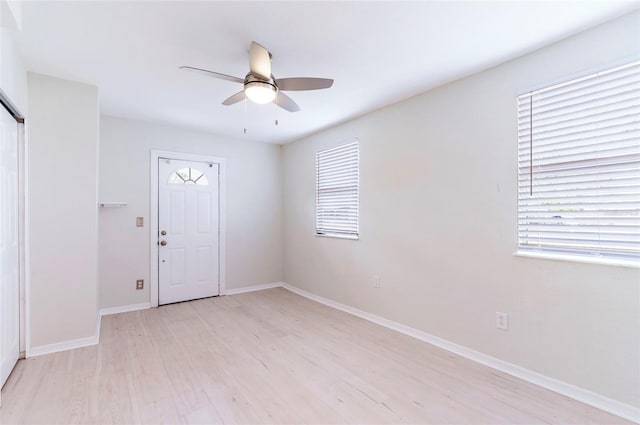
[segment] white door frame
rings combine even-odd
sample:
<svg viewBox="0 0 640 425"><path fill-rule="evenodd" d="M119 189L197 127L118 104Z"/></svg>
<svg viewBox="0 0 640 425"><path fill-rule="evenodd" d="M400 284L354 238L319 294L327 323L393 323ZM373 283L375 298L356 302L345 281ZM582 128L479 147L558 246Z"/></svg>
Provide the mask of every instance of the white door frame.
<svg viewBox="0 0 640 425"><path fill-rule="evenodd" d="M26 169L27 161L26 157L25 126L24 118L18 121L18 164L19 172L18 176L19 182L19 246L19 271L20 315L20 332L19 343L20 359L27 357L27 352L30 346L29 307L29 279L27 266L28 262L28 231L27 226L28 220L27 195L27 178Z"/></svg>
<svg viewBox="0 0 640 425"><path fill-rule="evenodd" d="M190 161L206 162L218 164L219 176L218 182L219 198L219 239L218 261L219 267L219 295L226 295L225 270L225 231L226 227L225 214L225 158L196 154L157 150L150 150L150 177L151 189L150 194L151 202L149 230L150 236L150 307L157 307L159 303L158 242L158 162L159 158Z"/></svg>
<svg viewBox="0 0 640 425"><path fill-rule="evenodd" d="M19 359L26 358L29 347L29 341L30 335L28 323L29 319L28 308L29 308L28 295L28 275L26 266L28 259L28 252L27 227L26 229L27 217L26 192L27 191L26 180L27 176L26 171L25 124L25 119L17 107L3 90L0 89L0 108L5 108L13 117L17 123L18 177L18 257L19 261L18 268L19 292Z"/></svg>

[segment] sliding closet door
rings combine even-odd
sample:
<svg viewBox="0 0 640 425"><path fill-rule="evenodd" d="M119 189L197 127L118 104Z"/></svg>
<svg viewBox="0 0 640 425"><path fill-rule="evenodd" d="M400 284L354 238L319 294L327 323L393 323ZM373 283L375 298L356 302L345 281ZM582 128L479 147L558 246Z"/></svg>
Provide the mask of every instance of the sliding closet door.
<svg viewBox="0 0 640 425"><path fill-rule="evenodd" d="M19 354L19 339L20 331L19 316L20 312L19 303L19 220L18 135L18 125L15 119L0 104L0 253L0 388L4 384L14 366L17 362Z"/></svg>

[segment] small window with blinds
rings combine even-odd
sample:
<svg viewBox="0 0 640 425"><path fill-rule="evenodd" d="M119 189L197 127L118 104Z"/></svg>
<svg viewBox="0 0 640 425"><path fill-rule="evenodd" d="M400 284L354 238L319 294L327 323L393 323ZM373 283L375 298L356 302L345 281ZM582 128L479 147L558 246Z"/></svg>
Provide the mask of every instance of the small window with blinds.
<svg viewBox="0 0 640 425"><path fill-rule="evenodd" d="M568 255L589 258L611 259L638 265L640 258L640 61L569 81L519 96L518 101L518 230L519 252Z"/></svg>
<svg viewBox="0 0 640 425"><path fill-rule="evenodd" d="M342 237L356 239L359 234L359 145L357 141L316 153L316 235Z"/></svg>

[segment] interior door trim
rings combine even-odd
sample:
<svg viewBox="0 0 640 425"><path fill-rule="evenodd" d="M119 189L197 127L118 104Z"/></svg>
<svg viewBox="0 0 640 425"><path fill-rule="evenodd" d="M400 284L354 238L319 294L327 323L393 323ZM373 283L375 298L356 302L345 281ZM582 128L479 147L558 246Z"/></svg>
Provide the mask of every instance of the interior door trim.
<svg viewBox="0 0 640 425"><path fill-rule="evenodd" d="M16 105L12 102L6 93L0 88L0 104L5 107L5 108L12 116L18 123L24 123L24 116L20 112Z"/></svg>
<svg viewBox="0 0 640 425"><path fill-rule="evenodd" d="M219 295L226 295L225 264L225 244L226 224L225 213L226 209L225 200L225 188L226 184L225 175L225 158L203 155L151 149L150 154L150 218L149 222L150 264L150 277L149 281L150 295L150 307L157 307L159 303L158 238L158 181L159 177L158 160L162 158L177 160L204 162L218 164L219 174L218 184L219 208L219 256L218 260L219 268Z"/></svg>
<svg viewBox="0 0 640 425"><path fill-rule="evenodd" d="M18 338L19 340L18 359L24 359L28 354L30 345L30 341L28 290L28 273L26 267L28 252L28 243L26 227L27 220L26 187L26 176L25 167L26 163L25 148L25 121L24 117L16 106L2 89L0 89L0 108L4 108L14 118L17 123L18 182L18 251L19 319L19 331ZM2 405L2 398L0 393L0 408Z"/></svg>
<svg viewBox="0 0 640 425"><path fill-rule="evenodd" d="M17 122L18 164L18 209L19 269L19 359L27 358L30 346L29 307L29 298L28 294L29 288L29 278L26 264L28 261L28 242L26 226L27 221L28 211L26 200L26 162L25 139L25 118L18 108L11 100L5 91L0 88L0 107L4 107Z"/></svg>

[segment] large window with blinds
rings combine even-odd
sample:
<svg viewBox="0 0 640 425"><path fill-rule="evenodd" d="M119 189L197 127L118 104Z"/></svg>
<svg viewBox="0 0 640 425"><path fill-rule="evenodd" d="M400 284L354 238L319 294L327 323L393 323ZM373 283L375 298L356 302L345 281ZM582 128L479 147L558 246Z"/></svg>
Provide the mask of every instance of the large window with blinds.
<svg viewBox="0 0 640 425"><path fill-rule="evenodd" d="M518 230L519 252L572 256L579 258L603 258L640 265L640 62L635 62L521 95L518 99Z"/></svg>
<svg viewBox="0 0 640 425"><path fill-rule="evenodd" d="M322 236L331 236L358 239L359 233L359 143L356 141L316 153L316 234Z"/></svg>

